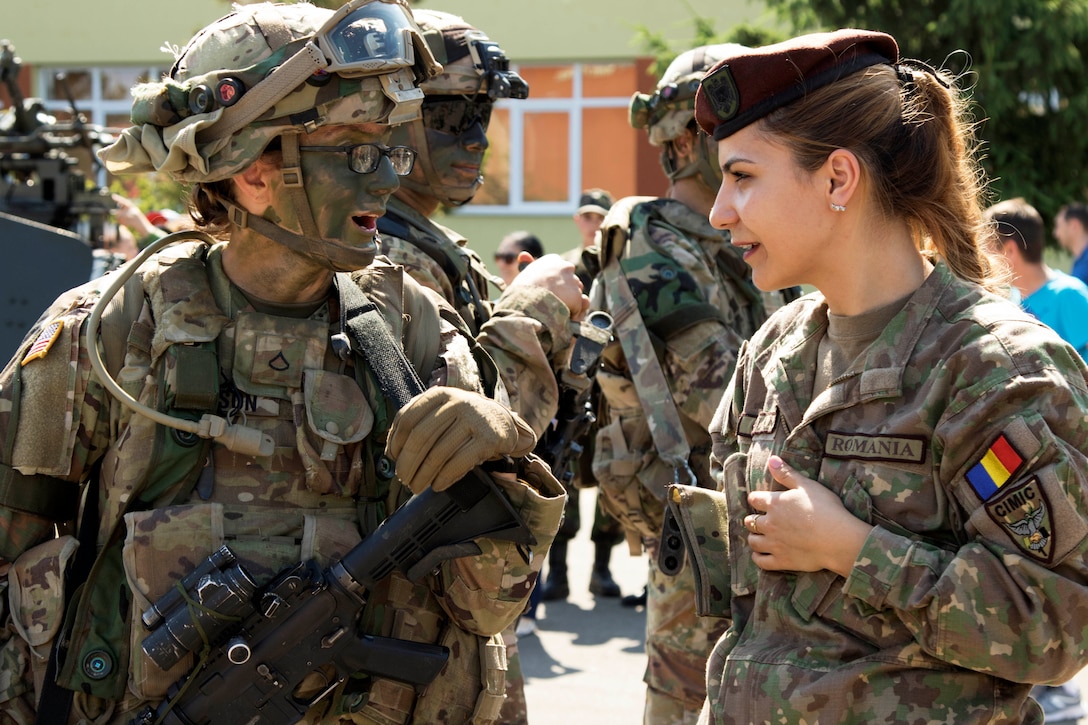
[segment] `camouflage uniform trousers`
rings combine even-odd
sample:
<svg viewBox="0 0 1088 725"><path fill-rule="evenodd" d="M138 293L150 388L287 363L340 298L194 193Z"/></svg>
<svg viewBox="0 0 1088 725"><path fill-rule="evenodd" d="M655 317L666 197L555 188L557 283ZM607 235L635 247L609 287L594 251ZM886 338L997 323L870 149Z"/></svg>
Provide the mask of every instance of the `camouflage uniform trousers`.
<svg viewBox="0 0 1088 725"><path fill-rule="evenodd" d="M648 575L646 636L647 668L644 678L647 686L643 725L695 725L706 696L705 670L707 658L714 645L727 628L728 620L710 617L699 617L695 611L695 583L692 564L688 561L677 576L668 576L658 568L656 553L649 554Z"/></svg>
<svg viewBox="0 0 1088 725"><path fill-rule="evenodd" d="M506 687L506 698L503 703L496 725L528 725L528 718L524 674L520 664L520 658L518 650L518 640L515 630L516 620L501 633L506 646L507 656Z"/></svg>

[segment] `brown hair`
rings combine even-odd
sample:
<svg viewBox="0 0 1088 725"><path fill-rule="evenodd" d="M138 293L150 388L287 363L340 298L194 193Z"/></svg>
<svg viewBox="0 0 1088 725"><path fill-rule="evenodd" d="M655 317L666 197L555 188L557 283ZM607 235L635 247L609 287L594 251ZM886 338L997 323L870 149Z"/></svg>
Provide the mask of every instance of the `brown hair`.
<svg viewBox="0 0 1088 725"><path fill-rule="evenodd" d="M852 150L870 179L876 201L887 216L907 219L920 251L931 257L939 254L957 277L998 290L1003 276L985 242L988 229L983 213L984 175L977 158L978 146L966 102L943 72L939 77L929 70L879 64L853 74L809 94L764 116L759 122L760 129L791 150L800 167L814 172L835 148Z"/></svg>
<svg viewBox="0 0 1088 725"><path fill-rule="evenodd" d="M1025 261L1034 264L1042 263L1044 258L1045 242L1045 225L1041 214L1021 196L995 204L986 210L986 217L993 223L993 232L1003 241L1012 241L1018 246Z"/></svg>

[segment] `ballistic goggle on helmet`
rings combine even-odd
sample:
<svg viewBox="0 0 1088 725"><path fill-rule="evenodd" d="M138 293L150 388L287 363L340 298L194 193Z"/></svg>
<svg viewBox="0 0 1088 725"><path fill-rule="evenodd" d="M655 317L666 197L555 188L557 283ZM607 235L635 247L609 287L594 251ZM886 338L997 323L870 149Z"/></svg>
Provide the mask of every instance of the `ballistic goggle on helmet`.
<svg viewBox="0 0 1088 725"><path fill-rule="evenodd" d="M680 136L694 118L695 96L705 72L738 47L734 43L703 46L686 51L672 61L660 79L653 94L634 93L629 108L629 122L635 129L648 128L650 144L660 146Z"/></svg>
<svg viewBox="0 0 1088 725"><path fill-rule="evenodd" d="M162 82L140 84L133 89L132 125L115 144L98 154L112 173L164 172L183 182L211 182L231 177L256 160L273 139L286 133L310 131L327 124L402 123L418 118L423 96L418 84L442 70L424 40L405 0L352 0L335 12L307 4L260 3L242 6L200 31L176 56L176 62Z"/></svg>

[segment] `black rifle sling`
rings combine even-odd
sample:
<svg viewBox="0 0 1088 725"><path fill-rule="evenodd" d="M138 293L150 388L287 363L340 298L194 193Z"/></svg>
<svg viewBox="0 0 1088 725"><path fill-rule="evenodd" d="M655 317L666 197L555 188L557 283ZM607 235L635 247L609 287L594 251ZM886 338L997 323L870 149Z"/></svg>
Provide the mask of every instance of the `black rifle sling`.
<svg viewBox="0 0 1088 725"><path fill-rule="evenodd" d="M388 328L385 320L374 304L346 273L339 273L336 278L343 324L350 336L351 346L354 351L361 355L373 372L383 393L399 411L411 398L424 392L425 388L418 374L406 357L402 348L394 339Z"/></svg>

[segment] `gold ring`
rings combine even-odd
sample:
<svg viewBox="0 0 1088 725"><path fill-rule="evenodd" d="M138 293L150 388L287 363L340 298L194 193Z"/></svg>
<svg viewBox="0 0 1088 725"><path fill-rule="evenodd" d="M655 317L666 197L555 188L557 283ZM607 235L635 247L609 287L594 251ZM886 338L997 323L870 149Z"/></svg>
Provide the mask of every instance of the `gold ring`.
<svg viewBox="0 0 1088 725"><path fill-rule="evenodd" d="M757 527L758 518L765 514L759 512L754 514L751 520L750 525L750 529L753 534L761 535L760 531Z"/></svg>

